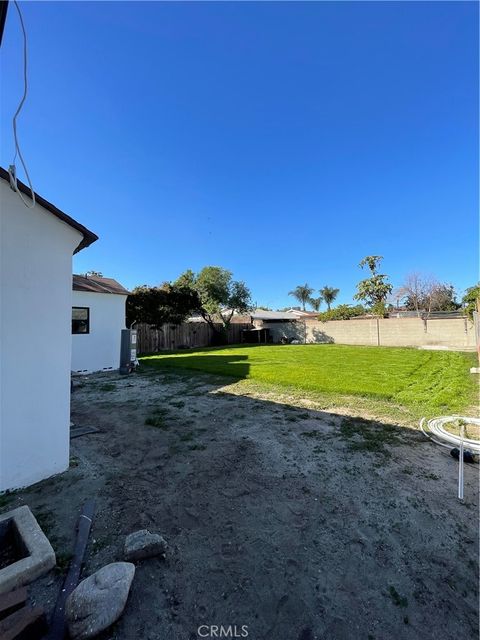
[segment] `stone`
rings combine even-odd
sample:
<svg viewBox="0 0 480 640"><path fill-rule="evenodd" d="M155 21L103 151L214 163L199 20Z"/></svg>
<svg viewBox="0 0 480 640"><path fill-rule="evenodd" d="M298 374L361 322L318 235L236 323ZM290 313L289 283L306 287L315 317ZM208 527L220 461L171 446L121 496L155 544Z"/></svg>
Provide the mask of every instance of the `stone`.
<svg viewBox="0 0 480 640"><path fill-rule="evenodd" d="M134 532L130 534L126 537L124 555L127 560L139 560L159 555L165 554L168 545L165 539L159 534L152 533L145 529Z"/></svg>
<svg viewBox="0 0 480 640"><path fill-rule="evenodd" d="M16 588L26 585L54 568L56 564L56 559L54 551L48 540L38 524L28 506L24 505L0 515L0 544L10 538L16 540L15 547L16 559L0 570L0 594L8 592Z"/></svg>
<svg viewBox="0 0 480 640"><path fill-rule="evenodd" d="M70 636L74 640L86 640L93 637L113 624L121 615L125 606L136 569L132 563L124 562L115 562L105 566L81 582L68 597L65 606L65 615Z"/></svg>

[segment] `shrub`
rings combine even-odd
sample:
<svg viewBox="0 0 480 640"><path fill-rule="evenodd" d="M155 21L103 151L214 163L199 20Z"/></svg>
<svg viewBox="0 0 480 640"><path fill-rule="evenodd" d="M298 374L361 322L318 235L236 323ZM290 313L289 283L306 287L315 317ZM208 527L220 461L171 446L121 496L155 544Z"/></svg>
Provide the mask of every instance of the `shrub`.
<svg viewBox="0 0 480 640"><path fill-rule="evenodd" d="M318 318L320 321L325 322L331 320L346 320L355 317L361 316L365 314L365 308L361 304L353 306L345 304L342 304L330 310L323 312L319 313Z"/></svg>

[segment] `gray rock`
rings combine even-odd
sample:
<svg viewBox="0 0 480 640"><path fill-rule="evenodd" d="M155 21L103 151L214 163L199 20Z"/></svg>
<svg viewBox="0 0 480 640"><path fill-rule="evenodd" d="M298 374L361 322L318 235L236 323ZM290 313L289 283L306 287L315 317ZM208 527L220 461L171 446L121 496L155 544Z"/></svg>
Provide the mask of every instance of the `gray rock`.
<svg viewBox="0 0 480 640"><path fill-rule="evenodd" d="M152 533L145 529L131 533L126 537L124 555L127 560L138 560L158 555L165 554L168 545L166 541L161 535Z"/></svg>
<svg viewBox="0 0 480 640"><path fill-rule="evenodd" d="M67 599L65 607L65 615L71 640L85 640L93 637L114 623L120 616L124 609L135 572L135 568L133 564L125 562L115 562L107 565L81 582Z"/></svg>

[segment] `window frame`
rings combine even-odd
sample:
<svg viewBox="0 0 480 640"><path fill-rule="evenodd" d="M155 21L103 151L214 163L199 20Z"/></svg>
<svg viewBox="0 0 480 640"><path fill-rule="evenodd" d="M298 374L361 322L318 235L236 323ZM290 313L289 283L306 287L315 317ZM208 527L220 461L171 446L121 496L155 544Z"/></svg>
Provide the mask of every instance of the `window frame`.
<svg viewBox="0 0 480 640"><path fill-rule="evenodd" d="M71 331L72 335L86 335L90 334L90 307L76 306L72 306L72 316L71 320L72 324ZM87 330L85 331L74 331L73 328L73 324L74 320L73 315L73 311L74 309L81 310L86 310L87 312L86 326Z"/></svg>

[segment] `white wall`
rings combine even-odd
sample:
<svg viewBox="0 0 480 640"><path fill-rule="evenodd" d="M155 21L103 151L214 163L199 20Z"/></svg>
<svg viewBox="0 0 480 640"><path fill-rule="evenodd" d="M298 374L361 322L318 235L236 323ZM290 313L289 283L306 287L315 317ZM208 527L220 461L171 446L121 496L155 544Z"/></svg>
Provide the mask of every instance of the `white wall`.
<svg viewBox="0 0 480 640"><path fill-rule="evenodd" d="M72 363L71 368L73 372L89 372L107 369L118 369L120 365L121 330L125 328L125 307L127 295L73 291L72 306L81 307L88 307L90 311L90 334L72 334Z"/></svg>
<svg viewBox="0 0 480 640"><path fill-rule="evenodd" d="M82 239L82 235L37 204L32 210L26 208L4 180L0 179L0 484L0 491L28 485L66 469L69 463L72 258L73 251Z"/></svg>

